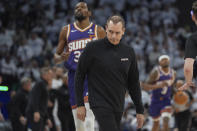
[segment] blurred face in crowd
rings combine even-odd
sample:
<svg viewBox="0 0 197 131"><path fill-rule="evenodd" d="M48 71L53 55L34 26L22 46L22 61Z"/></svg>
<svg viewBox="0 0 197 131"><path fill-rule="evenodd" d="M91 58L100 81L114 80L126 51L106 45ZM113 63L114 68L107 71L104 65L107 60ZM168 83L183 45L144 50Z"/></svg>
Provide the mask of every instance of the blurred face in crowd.
<svg viewBox="0 0 197 131"><path fill-rule="evenodd" d="M28 80L25 84L24 82L23 88L27 91L29 92L31 89L31 83L32 85L31 80Z"/></svg>
<svg viewBox="0 0 197 131"><path fill-rule="evenodd" d="M170 63L169 59L165 58L163 58L159 63L162 68L168 68Z"/></svg>
<svg viewBox="0 0 197 131"><path fill-rule="evenodd" d="M74 13L75 20L80 21L81 21L87 18L88 16L89 18L91 14L89 10L88 9L87 4L83 2L80 2L76 5Z"/></svg>
<svg viewBox="0 0 197 131"><path fill-rule="evenodd" d="M62 77L63 73L63 69L61 68L57 68L56 71L56 75L57 79L63 78Z"/></svg>
<svg viewBox="0 0 197 131"><path fill-rule="evenodd" d="M53 72L50 68L50 70L47 70L49 71L43 74L43 78L49 83L51 84L52 82L53 76Z"/></svg>
<svg viewBox="0 0 197 131"><path fill-rule="evenodd" d="M125 29L122 24L123 23L119 22L115 24L111 21L109 21L106 26L106 31L108 40L113 44L115 45L119 44L120 40L121 40L123 35L125 31Z"/></svg>

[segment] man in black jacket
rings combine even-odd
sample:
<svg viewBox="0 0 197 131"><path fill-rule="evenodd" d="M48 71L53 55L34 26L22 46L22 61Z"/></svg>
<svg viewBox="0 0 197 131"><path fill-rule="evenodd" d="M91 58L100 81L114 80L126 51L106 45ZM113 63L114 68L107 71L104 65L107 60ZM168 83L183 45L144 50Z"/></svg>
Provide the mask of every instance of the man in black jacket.
<svg viewBox="0 0 197 131"><path fill-rule="evenodd" d="M28 95L31 89L31 79L30 79L26 77L24 77L21 81L22 88L20 89L19 90L16 94L11 100L10 104L9 105L9 113L12 126L13 130L14 131L27 131L27 121L26 117L25 112L28 102Z"/></svg>
<svg viewBox="0 0 197 131"><path fill-rule="evenodd" d="M88 85L89 99L90 106L98 122L101 131L120 131L120 121L122 116L126 89L128 89L130 95L136 107L138 128L143 127L144 117L143 113L144 109L142 103L140 86L139 81L139 73L138 71L136 57L133 49L120 41L124 33L125 29L125 23L122 17L118 16L113 16L108 19L106 26L107 37L103 39L89 43L80 57L76 73L75 80L75 88L77 104L77 114L78 118L84 121L85 120L86 112L84 105L83 96L83 88L84 80L87 74L88 81Z"/></svg>
<svg viewBox="0 0 197 131"><path fill-rule="evenodd" d="M30 94L29 100L26 112L27 114L28 121L32 129L32 131L44 131L45 123L47 122L48 125L51 129L52 125L50 118L49 120L48 117L47 106L49 98L48 91L50 89L52 82L52 71L50 68L46 67L45 67L41 69L41 80L37 82L33 88Z"/></svg>

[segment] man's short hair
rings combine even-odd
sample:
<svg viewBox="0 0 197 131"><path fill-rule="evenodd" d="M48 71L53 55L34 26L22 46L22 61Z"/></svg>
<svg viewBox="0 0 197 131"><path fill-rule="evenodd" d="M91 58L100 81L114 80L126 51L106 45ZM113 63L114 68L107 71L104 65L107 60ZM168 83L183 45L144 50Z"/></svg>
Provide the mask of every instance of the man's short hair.
<svg viewBox="0 0 197 131"><path fill-rule="evenodd" d="M125 27L125 22L123 18L119 15L114 15L110 17L109 17L106 24L107 26L110 21L111 21L115 24L119 23L120 21L122 24L124 29Z"/></svg>
<svg viewBox="0 0 197 131"><path fill-rule="evenodd" d="M21 81L21 84L22 86L29 82L31 82L31 79L27 77L23 77Z"/></svg>
<svg viewBox="0 0 197 131"><path fill-rule="evenodd" d="M44 74L48 73L51 68L49 67L43 67L41 70L41 75L46 75Z"/></svg>

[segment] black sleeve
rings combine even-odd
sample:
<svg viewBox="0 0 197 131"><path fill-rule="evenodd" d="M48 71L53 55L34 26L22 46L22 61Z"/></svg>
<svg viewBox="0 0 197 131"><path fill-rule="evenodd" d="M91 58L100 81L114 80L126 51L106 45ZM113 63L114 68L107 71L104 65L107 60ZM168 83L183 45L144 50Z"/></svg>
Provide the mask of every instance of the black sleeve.
<svg viewBox="0 0 197 131"><path fill-rule="evenodd" d="M10 115L9 113L10 117L15 118L17 118L19 121L19 117L23 114L22 113L20 109L21 103L23 100L24 99L21 93L19 92L12 98L11 103L9 109L10 107Z"/></svg>
<svg viewBox="0 0 197 131"><path fill-rule="evenodd" d="M185 58L191 58L195 59L197 55L197 43L195 42L197 42L193 37L195 36L190 36L192 37L189 37L186 43L185 50Z"/></svg>
<svg viewBox="0 0 197 131"><path fill-rule="evenodd" d="M39 110L40 108L39 107L40 103L39 102L41 99L42 92L43 90L42 89L43 85L40 81L39 83L35 83L37 84L33 87L32 92L31 96L32 95L31 99L34 99L30 101L32 101L32 107L34 112L41 112Z"/></svg>
<svg viewBox="0 0 197 131"><path fill-rule="evenodd" d="M132 48L132 54L133 54L131 58L132 58L132 62L130 66L128 79L128 87L129 93L136 107L136 112L140 114L143 114L144 110L144 108L142 102L141 90L139 80L139 73L137 65L137 62L134 50Z"/></svg>
<svg viewBox="0 0 197 131"><path fill-rule="evenodd" d="M75 75L75 84L74 82L75 88L75 96L77 104L77 106L84 106L83 96L84 88L83 88L85 77L87 73L87 71L91 61L90 60L91 58L90 49L91 51L90 47L91 49L91 44L89 43L84 50L79 59L77 69Z"/></svg>
<svg viewBox="0 0 197 131"><path fill-rule="evenodd" d="M194 99L192 93L190 91L186 90L187 95L188 94L191 101Z"/></svg>

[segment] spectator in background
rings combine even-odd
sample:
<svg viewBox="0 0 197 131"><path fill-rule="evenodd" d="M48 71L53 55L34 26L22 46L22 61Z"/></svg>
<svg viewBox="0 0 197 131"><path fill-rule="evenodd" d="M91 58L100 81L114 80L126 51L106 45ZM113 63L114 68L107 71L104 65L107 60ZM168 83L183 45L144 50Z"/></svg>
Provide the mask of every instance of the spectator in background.
<svg viewBox="0 0 197 131"><path fill-rule="evenodd" d="M4 120L4 118L1 112L1 101L0 103L0 122ZM2 77L0 75L0 85L2 82Z"/></svg>
<svg viewBox="0 0 197 131"><path fill-rule="evenodd" d="M69 98L68 83L68 78L67 73L62 76L63 84L57 91L58 107L58 117L61 123L61 127L62 131L75 131L75 126L73 117L72 112L72 110L69 102Z"/></svg>
<svg viewBox="0 0 197 131"><path fill-rule="evenodd" d="M28 121L32 128L32 131L44 131L46 121L50 128L52 128L52 123L50 119L48 119L48 114L47 107L49 96L48 91L51 87L52 81L52 71L50 68L46 67L45 67L41 69L41 80L37 82L36 83L31 92L29 99L28 105L26 110L27 116Z"/></svg>
<svg viewBox="0 0 197 131"><path fill-rule="evenodd" d="M16 94L11 100L10 104L9 105L9 113L12 125L13 131L27 131L27 120L25 112L28 102L28 95L31 89L31 79L30 79L26 77L24 77L21 81L21 83L22 87L20 88Z"/></svg>

